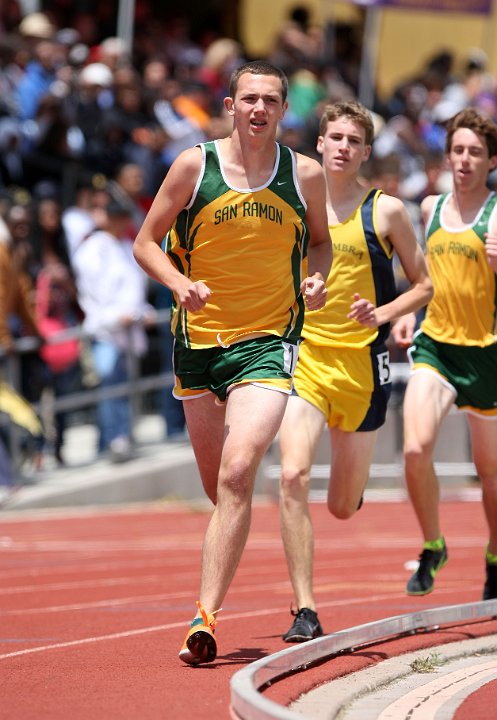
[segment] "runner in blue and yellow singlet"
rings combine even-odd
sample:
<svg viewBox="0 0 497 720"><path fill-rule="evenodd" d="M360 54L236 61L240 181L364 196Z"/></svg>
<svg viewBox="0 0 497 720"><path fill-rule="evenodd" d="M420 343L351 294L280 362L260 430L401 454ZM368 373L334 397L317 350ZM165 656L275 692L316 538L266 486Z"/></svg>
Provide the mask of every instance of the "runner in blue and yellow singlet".
<svg viewBox="0 0 497 720"><path fill-rule="evenodd" d="M442 422L453 405L466 412L470 430L473 459L482 485L484 507L489 529L489 540L486 552L486 576L483 599L497 598L497 280L497 196L487 188L488 173L497 167L497 125L474 110L468 109L459 113L448 123L446 149L453 177L453 192L440 196L430 196L423 201L421 209L426 229L428 263L434 287L434 296L428 306L426 316L409 352L412 368L404 402L404 451L407 488L425 540L419 566L407 583L407 594L424 595L433 590L435 574L447 561L448 555L439 520L439 489L433 463L433 450Z"/></svg>
<svg viewBox="0 0 497 720"><path fill-rule="evenodd" d="M172 327L175 335L174 363L176 379L175 396L182 398L190 436L205 491L215 506L204 540L198 611L188 631L178 657L192 666L215 660L217 650L214 632L217 613L236 571L249 531L252 493L258 466L278 430L290 391L305 308L318 311L324 304L332 251L325 209L326 189L319 162L276 144L277 127L286 110L287 78L278 68L258 60L234 71L224 109L233 117L233 132L229 137L199 145L182 153L171 167L135 241L135 258L154 279L170 288L174 295ZM307 256L307 277L302 274L302 260ZM161 249L165 237L165 253Z"/></svg>
<svg viewBox="0 0 497 720"><path fill-rule="evenodd" d="M421 308L431 298L431 286L422 252L418 245L406 210L400 200L364 186L357 178L361 165L369 157L373 135L373 124L369 112L359 103L338 103L327 108L321 120L318 150L322 155L328 190L328 217L333 246L333 265L327 281L328 294L324 310L306 313L294 382L295 395L290 398L280 432L282 463L281 494L281 520L283 540L298 611L292 626L283 639L288 642L298 642L316 637L321 631L312 590L313 543L308 501L311 465L316 446L325 424L329 426L332 460L328 492L328 508L338 518L350 517L359 506L367 480L378 429L384 424L391 383L388 352L385 345L391 321L406 311ZM397 295L392 265L395 250L411 286L405 293Z"/></svg>

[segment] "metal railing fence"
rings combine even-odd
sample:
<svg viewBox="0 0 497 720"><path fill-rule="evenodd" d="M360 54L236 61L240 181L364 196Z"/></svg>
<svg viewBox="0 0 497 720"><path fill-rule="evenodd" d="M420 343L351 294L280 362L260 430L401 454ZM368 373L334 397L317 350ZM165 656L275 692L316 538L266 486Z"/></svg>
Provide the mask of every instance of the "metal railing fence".
<svg viewBox="0 0 497 720"><path fill-rule="evenodd" d="M159 391L174 381L174 373L159 371L144 375L142 359L132 351L132 343L128 340L125 351L128 380L110 387L83 387L73 392L57 396L47 387L48 392L43 392L39 401L30 403L40 418L52 417L59 412L72 412L91 408L104 399L120 397L129 397L132 434L138 420L143 411L145 397L151 393ZM13 351L8 353L0 347L0 378L16 391L21 394L21 364L23 356L38 350L41 342L35 337L24 337L16 340ZM21 448L25 434L12 418L0 409L0 423L7 438L8 449L11 456L14 471L18 474L21 455ZM80 339L83 348L88 348L94 338L83 330L83 326L75 326L52 335L47 343L56 345L71 339ZM154 320L147 320L146 327L149 332L169 321L169 312L159 310ZM159 342L160 338L154 338L149 336L149 353L157 353L156 366L160 368L159 348L153 345L153 341ZM126 330L130 339L133 328L132 324ZM142 321L137 320L135 324L142 325Z"/></svg>

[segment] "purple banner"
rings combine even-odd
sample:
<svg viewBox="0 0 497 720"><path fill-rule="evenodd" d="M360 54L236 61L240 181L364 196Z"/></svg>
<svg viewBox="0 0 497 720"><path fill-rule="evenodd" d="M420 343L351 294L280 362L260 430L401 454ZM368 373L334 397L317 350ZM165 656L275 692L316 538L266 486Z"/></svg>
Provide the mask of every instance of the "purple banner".
<svg viewBox="0 0 497 720"><path fill-rule="evenodd" d="M491 14L492 4L492 0L354 0L355 3L365 7L382 6L386 6L412 10L422 10L446 12L455 12L469 14Z"/></svg>

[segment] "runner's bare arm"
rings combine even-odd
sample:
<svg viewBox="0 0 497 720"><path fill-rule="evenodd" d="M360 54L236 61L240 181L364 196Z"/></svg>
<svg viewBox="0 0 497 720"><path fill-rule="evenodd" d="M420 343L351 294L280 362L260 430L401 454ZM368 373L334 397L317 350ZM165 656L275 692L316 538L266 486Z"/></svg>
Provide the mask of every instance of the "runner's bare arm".
<svg viewBox="0 0 497 720"><path fill-rule="evenodd" d="M497 221L493 215L491 226L489 228L489 232L485 234L485 244L487 259L491 268L492 268L495 273L497 273Z"/></svg>
<svg viewBox="0 0 497 720"><path fill-rule="evenodd" d="M301 287L308 309L313 310L322 308L326 300L326 280L330 270L332 259L332 248L326 209L326 189L325 180L321 165L316 161L303 155L297 154L297 173L300 187L307 205L306 219L309 229L308 262L308 277L304 279Z"/></svg>
<svg viewBox="0 0 497 720"><path fill-rule="evenodd" d="M416 318L415 313L411 312L398 318L393 322L391 330L393 338L398 345L405 348L411 345L414 332L416 325ZM424 225L426 227L432 212L437 196L432 195L425 198L421 204L421 212Z"/></svg>
<svg viewBox="0 0 497 720"><path fill-rule="evenodd" d="M391 332L393 338L396 344L401 348L408 348L412 343L413 338L416 325L416 317L415 313L408 313L407 315L403 315L392 323Z"/></svg>
<svg viewBox="0 0 497 720"><path fill-rule="evenodd" d="M201 167L201 150L196 147L182 152L170 168L138 233L134 243L134 258L149 276L166 286L175 294L178 302L188 310L194 312L201 309L211 294L209 288L201 282L194 283L177 270L161 247L164 238L172 226L177 216L188 203L193 193Z"/></svg>
<svg viewBox="0 0 497 720"><path fill-rule="evenodd" d="M375 313L378 325L385 323L408 313L417 311L427 304L433 295L433 289L425 258L416 238L409 216L405 207L399 199L388 195L381 195L378 200L378 222L381 235L390 242L394 250L397 254L410 287L391 302L376 309Z"/></svg>

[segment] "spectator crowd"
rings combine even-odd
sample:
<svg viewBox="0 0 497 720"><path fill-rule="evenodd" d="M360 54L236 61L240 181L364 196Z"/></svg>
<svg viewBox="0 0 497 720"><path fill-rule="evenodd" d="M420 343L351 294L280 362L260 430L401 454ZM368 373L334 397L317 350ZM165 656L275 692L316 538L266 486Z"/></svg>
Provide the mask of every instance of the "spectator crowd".
<svg viewBox="0 0 497 720"><path fill-rule="evenodd" d="M80 360L88 354L77 339L51 346L45 343L51 333L82 324L94 340L88 351L102 384L125 380L123 328L139 323L133 340L137 355L146 353L148 334L141 329L157 310L171 304L163 289L155 287L133 263L130 246L168 169L180 152L198 142L227 135L232 127L223 105L232 71L249 58L240 42L213 30L193 39L187 17L179 13L161 22L144 19L138 24L132 49L113 34L100 38L97 21L82 12L69 27L60 26L56 15L40 12L24 15L4 11L16 3L6 3L0 19L0 344L4 357L18 337L33 335L41 340L40 351L23 355L20 393L31 402L37 402L44 387L50 385L58 396L81 386L86 372ZM405 201L421 242L419 203L427 195L448 190L451 180L444 167L444 122L464 107L473 106L497 120L497 78L489 72L485 55L476 48L459 68L453 55L443 49L412 77L405 80L387 99L376 97L373 112L376 134L371 158L364 167L364 180ZM325 103L357 97L360 49L350 28L336 28L334 42L330 44L327 29L314 24L307 9L299 6L290 13L266 59L282 68L289 77L289 109L281 124L279 141L315 158L319 119ZM100 451L114 450L117 460L128 457L129 422L118 398L99 409ZM181 410L168 399L163 404L169 435L180 438L185 429ZM62 445L66 418L59 413L55 422L54 456L63 463ZM164 354L157 359L162 369L171 369ZM120 425L115 432L109 427L117 417Z"/></svg>

